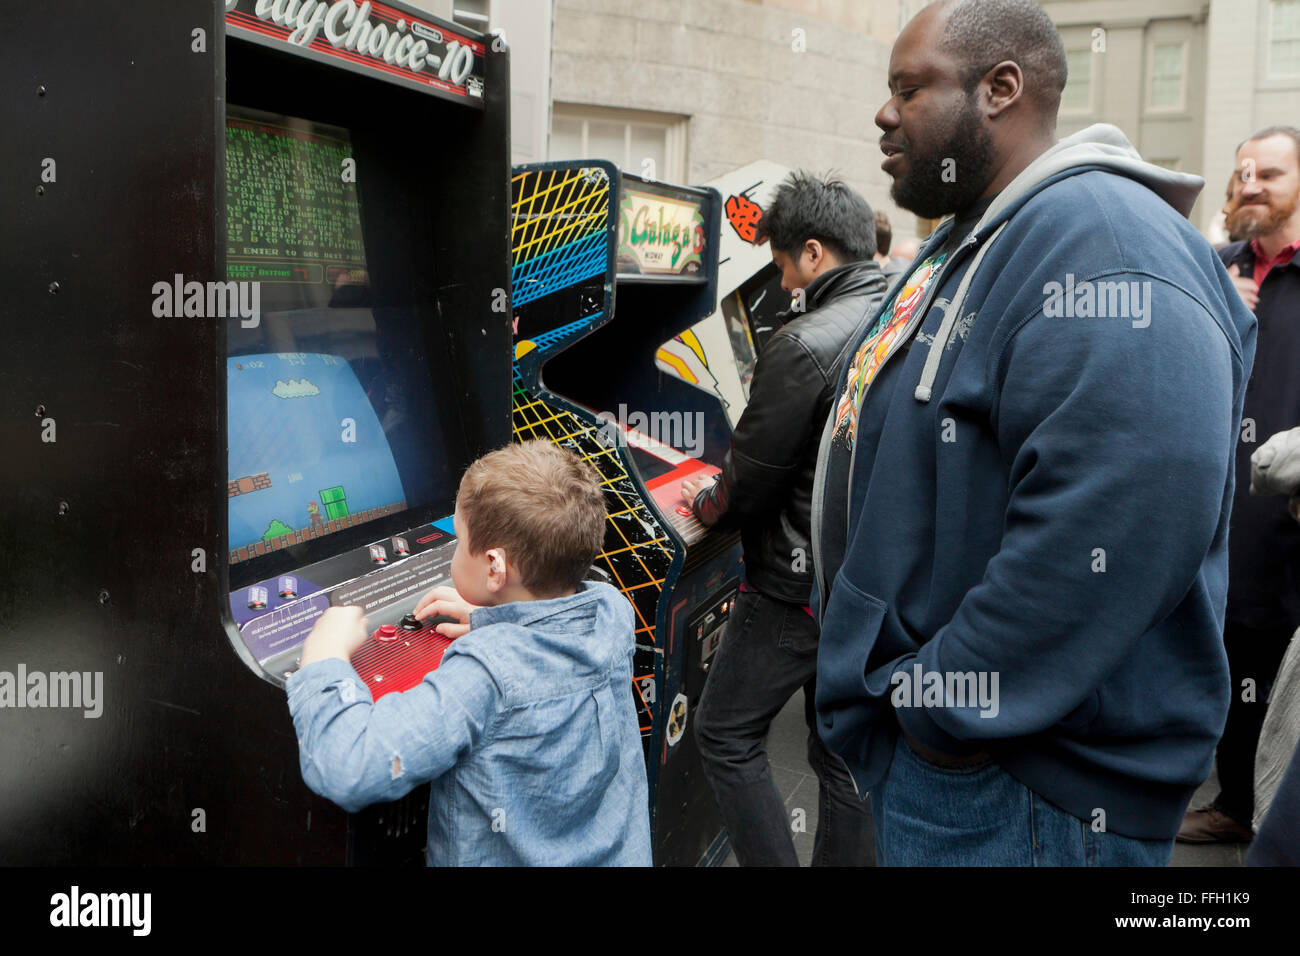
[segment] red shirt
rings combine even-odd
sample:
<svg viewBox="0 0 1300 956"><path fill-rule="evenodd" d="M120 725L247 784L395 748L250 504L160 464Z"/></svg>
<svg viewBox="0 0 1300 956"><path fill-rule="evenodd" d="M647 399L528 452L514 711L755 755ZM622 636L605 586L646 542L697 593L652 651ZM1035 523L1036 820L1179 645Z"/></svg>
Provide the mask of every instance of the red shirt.
<svg viewBox="0 0 1300 956"><path fill-rule="evenodd" d="M1257 290L1270 270L1275 266L1289 263L1300 248L1300 239L1297 240L1282 248L1277 255L1270 262L1266 260L1257 240L1251 240L1250 247L1255 259L1255 265L1253 277Z"/></svg>

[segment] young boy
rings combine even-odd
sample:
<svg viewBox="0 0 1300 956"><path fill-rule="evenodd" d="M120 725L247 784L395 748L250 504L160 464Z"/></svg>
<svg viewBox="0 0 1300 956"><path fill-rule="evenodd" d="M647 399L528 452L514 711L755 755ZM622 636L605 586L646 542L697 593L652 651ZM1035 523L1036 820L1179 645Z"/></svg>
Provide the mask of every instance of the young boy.
<svg viewBox="0 0 1300 956"><path fill-rule="evenodd" d="M634 633L632 608L610 585L582 581L603 543L606 510L595 473L580 458L541 440L493 451L469 466L458 491L454 521L458 540L450 571L455 589L435 588L417 605L416 617L448 613L469 625L440 624L443 634L463 633L416 689L384 696L377 704L348 661L370 633L359 607L329 609L304 643L301 668L288 679L289 705L299 740L301 773L310 789L352 812L373 803L393 800L431 780L427 856L428 865L651 865L647 779L631 688Z"/></svg>

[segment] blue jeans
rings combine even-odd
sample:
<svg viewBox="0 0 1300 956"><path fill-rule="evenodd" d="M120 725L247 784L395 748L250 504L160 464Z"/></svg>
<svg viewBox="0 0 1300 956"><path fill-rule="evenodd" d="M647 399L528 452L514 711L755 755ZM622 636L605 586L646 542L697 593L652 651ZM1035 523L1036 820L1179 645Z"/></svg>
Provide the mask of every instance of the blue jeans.
<svg viewBox="0 0 1300 956"><path fill-rule="evenodd" d="M939 767L917 756L900 735L887 774L871 791L878 866L1167 866L1172 854L1174 840L1147 840L1094 831L1090 823L1056 808L992 762L964 770Z"/></svg>

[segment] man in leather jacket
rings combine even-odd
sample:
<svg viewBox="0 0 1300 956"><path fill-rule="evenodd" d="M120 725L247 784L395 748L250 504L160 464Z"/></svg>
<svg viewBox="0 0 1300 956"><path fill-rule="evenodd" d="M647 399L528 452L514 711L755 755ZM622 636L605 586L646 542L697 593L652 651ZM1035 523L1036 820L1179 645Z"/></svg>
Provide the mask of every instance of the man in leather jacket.
<svg viewBox="0 0 1300 956"><path fill-rule="evenodd" d="M819 629L807 606L813 582L810 542L810 509L818 446L840 372L858 327L877 310L888 282L875 261L875 220L868 203L844 184L798 172L779 186L758 227L758 241L770 240L774 262L782 273L782 288L794 295L784 326L767 341L757 361L748 402L718 478L683 482L683 496L704 524L740 528L744 552L745 578L708 676L693 726L706 770L740 865L798 865L792 838L792 822L775 784L763 743L773 718L802 686L809 727L808 758L819 779L819 814L813 865L870 865L875 858L869 808L859 797L844 767L829 756L815 730L812 709Z"/></svg>

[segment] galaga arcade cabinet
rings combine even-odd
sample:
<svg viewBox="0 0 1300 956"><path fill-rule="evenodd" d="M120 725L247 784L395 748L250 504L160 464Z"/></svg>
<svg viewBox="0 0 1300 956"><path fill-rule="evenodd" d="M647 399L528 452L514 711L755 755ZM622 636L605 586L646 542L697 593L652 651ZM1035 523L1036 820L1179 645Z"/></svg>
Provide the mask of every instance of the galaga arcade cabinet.
<svg viewBox="0 0 1300 956"><path fill-rule="evenodd" d="M659 369L715 396L722 402L732 428L737 425L749 399L751 381L761 346L782 325L780 314L790 308L790 296L780 289L781 274L772 261L770 245L758 241L758 224L778 185L789 175L790 169L769 161L758 161L736 169L705 184L718 191L723 200L723 215L718 242L718 308L702 321L663 344L655 356Z"/></svg>
<svg viewBox="0 0 1300 956"><path fill-rule="evenodd" d="M314 621L328 605L362 604L375 631L355 662L376 697L412 686L440 661L445 642L406 616L425 589L448 580L454 489L466 464L510 439L508 68L504 49L485 37L396 3L164 0L123 8L88 0L60 19L69 28L52 43L41 7L13 10L4 67L9 145L0 158L11 193L5 247L11 270L2 309L10 338L3 384L6 447L0 591L0 694L6 673L74 673L103 683L97 718L73 708L0 709L0 860L13 863L211 862L316 864L422 862L428 789L351 817L304 787L282 686Z"/></svg>
<svg viewBox="0 0 1300 956"><path fill-rule="evenodd" d="M720 198L715 190L670 186L624 174L608 162L582 161L516 167L513 184L513 307L516 330L514 428L517 439L542 438L578 450L602 475L609 514L605 546L598 565L635 606L637 627L634 688L649 771L655 863L662 865L717 863L725 855L726 839L711 791L704 777L690 722L741 577L739 536L703 528L679 494L683 479L717 472L729 445L730 425L720 398L660 369L655 362L661 347L716 308Z"/></svg>

